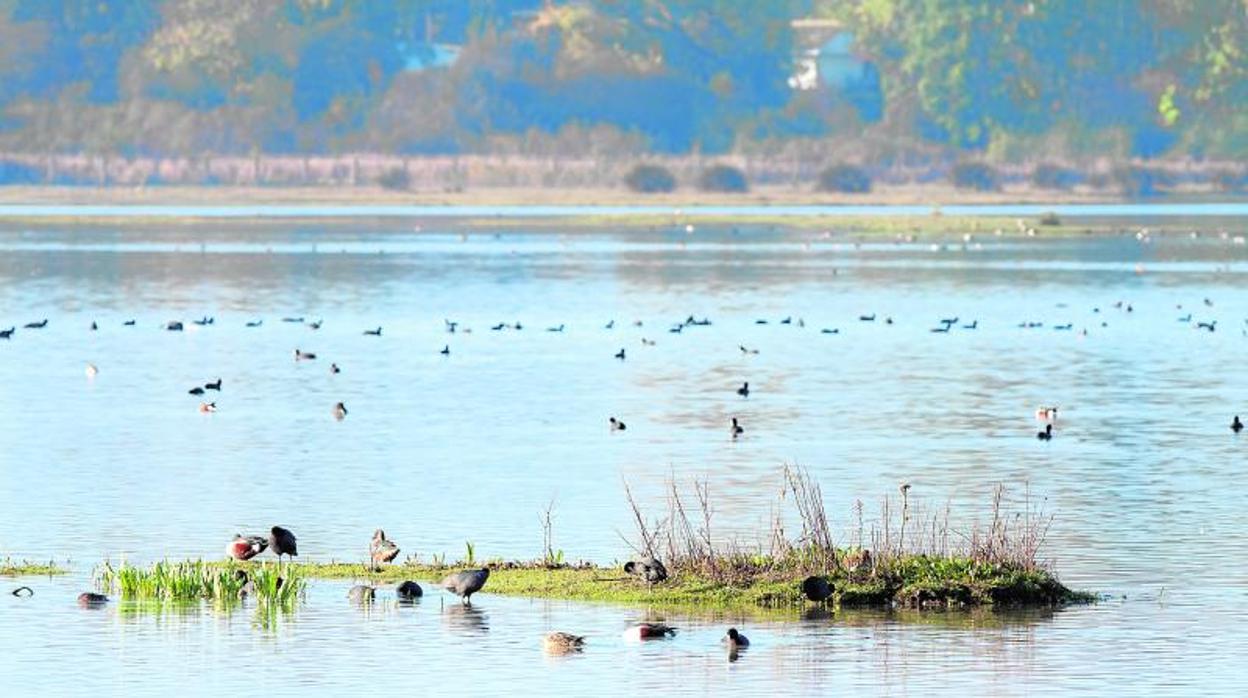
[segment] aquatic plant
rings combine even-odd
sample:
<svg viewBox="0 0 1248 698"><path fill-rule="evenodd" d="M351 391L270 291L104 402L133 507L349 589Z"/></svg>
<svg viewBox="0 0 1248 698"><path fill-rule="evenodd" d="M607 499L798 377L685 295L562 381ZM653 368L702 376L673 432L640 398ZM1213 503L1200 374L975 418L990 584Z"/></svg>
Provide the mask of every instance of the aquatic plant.
<svg viewBox="0 0 1248 698"><path fill-rule="evenodd" d="M46 563L37 563L26 560L17 561L7 557L0 561L0 576L22 576L53 575L66 574L67 570L59 566L51 560Z"/></svg>
<svg viewBox="0 0 1248 698"><path fill-rule="evenodd" d="M123 563L116 567L106 561L96 569L96 584L102 589L129 599L169 601L211 600L221 602L234 602L246 595L254 596L260 604L290 608L306 589L306 582L294 566L277 564L212 563L198 560L181 562L161 561L144 568Z"/></svg>

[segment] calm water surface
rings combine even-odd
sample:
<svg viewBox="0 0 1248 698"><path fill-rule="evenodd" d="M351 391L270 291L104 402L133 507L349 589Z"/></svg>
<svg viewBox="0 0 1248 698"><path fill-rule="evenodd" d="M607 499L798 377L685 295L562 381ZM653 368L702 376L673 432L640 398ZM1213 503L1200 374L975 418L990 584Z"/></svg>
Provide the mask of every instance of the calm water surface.
<svg viewBox="0 0 1248 698"><path fill-rule="evenodd" d="M475 694L546 690L622 693L639 686L670 693L901 694L1235 693L1248 643L1247 441L1226 428L1233 413L1248 415L1248 250L1231 237L1011 240L989 236L940 244L863 243L776 230L456 234L310 227L47 230L0 229L0 328L19 328L0 353L0 556L71 561L70 577L30 580L34 598L0 597L0 668L7 692L294 693L444 688ZM1055 517L1044 552L1067 584L1114 596L1099 606L1029 614L858 614L802 619L665 616L684 631L673 641L629 647L618 636L644 609L481 596L470 614L436 592L414 607L396 607L389 588L368 612L347 605L346 584L314 583L304 606L272 627L260 626L247 606L228 614L201 607L156 613L116 603L101 611L80 611L72 601L99 560L217 557L231 534L288 525L309 560L358 559L379 525L409 554L459 556L470 539L479 557L540 555L539 510L555 499L555 545L569 557L608 563L628 555L623 480L658 513L665 479L709 478L721 535L748 546L763 542L784 463L801 463L821 482L836 531L852 541L854 500L865 501L868 523L902 480L933 509L949 503L960 531L982 516L998 481L1017 505L1027 488ZM587 634L591 645L580 657L544 658L537 638L551 628ZM729 622L745 629L757 646L731 664L715 644ZM1060 404L1062 420L1052 443L1037 442L1032 412L1040 404ZM220 412L202 416L187 388L221 376ZM929 332L941 318L957 316L960 325L947 335ZM320 330L280 320L286 315L325 320ZM714 324L668 331L691 314ZM747 429L736 443L727 436L732 415ZM340 423L329 412L339 399L351 410ZM294 348L317 352L317 361L294 362ZM607 430L609 415L629 424L624 434ZM182 334L160 329L175 318L188 323ZM21 327L47 317L45 330ZM733 392L748 379L748 400ZM1191 325L1214 320L1216 333Z"/></svg>

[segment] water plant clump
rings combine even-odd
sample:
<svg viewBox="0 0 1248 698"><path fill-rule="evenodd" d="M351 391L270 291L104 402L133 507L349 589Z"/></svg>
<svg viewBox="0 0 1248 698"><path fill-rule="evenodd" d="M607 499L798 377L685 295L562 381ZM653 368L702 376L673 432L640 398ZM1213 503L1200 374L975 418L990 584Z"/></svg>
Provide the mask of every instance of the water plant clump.
<svg viewBox="0 0 1248 698"><path fill-rule="evenodd" d="M44 563L38 563L25 560L18 561L7 557L0 561L0 576L47 576L64 574L68 571L52 561Z"/></svg>
<svg viewBox="0 0 1248 698"><path fill-rule="evenodd" d="M247 596L253 596L260 604L291 607L306 589L306 580L295 566L276 564L242 564L234 562L219 563L196 561L160 561L144 568L123 563L116 567L107 561L96 569L97 587L127 599L166 601L189 601L208 600L220 602L234 602Z"/></svg>

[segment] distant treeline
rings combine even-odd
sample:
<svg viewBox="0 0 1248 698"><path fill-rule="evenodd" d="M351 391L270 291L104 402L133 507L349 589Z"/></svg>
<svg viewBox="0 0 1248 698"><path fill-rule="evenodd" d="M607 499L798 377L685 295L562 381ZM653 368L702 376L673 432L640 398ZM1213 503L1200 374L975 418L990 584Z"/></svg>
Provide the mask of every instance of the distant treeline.
<svg viewBox="0 0 1248 698"><path fill-rule="evenodd" d="M985 192L1011 190L1087 191L1125 197L1144 197L1174 192L1242 193L1248 190L1248 167L1235 162L1139 161L1081 169L1052 161L1033 165L935 160L883 167L808 158L678 155L606 158L514 155L409 156L368 154L325 155L256 155L245 156L151 157L124 158L120 156L0 154L0 185L122 186L379 187L390 190L450 193L491 188L528 188L597 189L626 187L638 193L663 193L681 190L697 190L722 193L745 193L756 187L858 194L870 193L875 186L950 185L960 189Z"/></svg>
<svg viewBox="0 0 1248 698"><path fill-rule="evenodd" d="M1086 169L1143 159L1244 161L1248 155L1248 10L1244 0L766 0L391 0L0 0L0 151L136 159L302 155L335 156L363 152L416 156L471 155L605 159L649 154L757 158L815 151L892 172L923 160L946 166L968 158L1003 165L1058 160Z"/></svg>

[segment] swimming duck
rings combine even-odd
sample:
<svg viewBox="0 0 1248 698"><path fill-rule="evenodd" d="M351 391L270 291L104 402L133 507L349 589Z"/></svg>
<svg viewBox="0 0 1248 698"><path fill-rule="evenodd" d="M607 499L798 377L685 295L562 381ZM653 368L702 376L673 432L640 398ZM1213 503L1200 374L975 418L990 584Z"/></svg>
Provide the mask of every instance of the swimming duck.
<svg viewBox="0 0 1248 698"><path fill-rule="evenodd" d="M241 561L249 560L264 551L268 546L267 539L261 536L244 536L240 533L227 545L226 552L228 557Z"/></svg>
<svg viewBox="0 0 1248 698"><path fill-rule="evenodd" d="M24 325L24 328L29 329L40 329L46 327L48 323L48 319L44 318L42 321L36 322L30 322Z"/></svg>
<svg viewBox="0 0 1248 698"><path fill-rule="evenodd" d="M749 384L748 382L744 382L742 386L736 391L738 395L744 397L748 397L750 393Z"/></svg>
<svg viewBox="0 0 1248 698"><path fill-rule="evenodd" d="M630 560L624 564L623 569L626 574L636 576L649 584L660 583L668 578L668 573L662 562L650 555L636 560Z"/></svg>
<svg viewBox="0 0 1248 698"><path fill-rule="evenodd" d="M821 329L821 334L839 334L839 328L825 328Z"/></svg>
<svg viewBox="0 0 1248 698"><path fill-rule="evenodd" d="M546 330L548 332L558 332L560 333L564 331L565 325L561 324L557 326L548 327Z"/></svg>
<svg viewBox="0 0 1248 698"><path fill-rule="evenodd" d="M0 339L11 339L15 331L15 327L11 327L6 330L0 330Z"/></svg>
<svg viewBox="0 0 1248 698"><path fill-rule="evenodd" d="M83 592L77 598L77 602L80 607L89 608L97 608L102 606L109 601L108 597L102 594L87 592Z"/></svg>
<svg viewBox="0 0 1248 698"><path fill-rule="evenodd" d="M657 346L657 341L642 337L641 341L644 346Z"/></svg>
<svg viewBox="0 0 1248 698"><path fill-rule="evenodd" d="M199 396L199 395L203 395L206 391L201 387L197 386L189 390L188 389L188 394Z"/></svg>
<svg viewBox="0 0 1248 698"><path fill-rule="evenodd" d="M739 425L738 420L735 416L732 418L731 435L734 440L744 432L743 428Z"/></svg>
<svg viewBox="0 0 1248 698"><path fill-rule="evenodd" d="M739 345L739 349L742 354L751 355L755 355L759 354L759 349L754 349L748 348L743 345Z"/></svg>
<svg viewBox="0 0 1248 698"><path fill-rule="evenodd" d="M193 320L193 323L199 326L207 326L213 324L214 320L212 317L204 316L198 320Z"/></svg>
<svg viewBox="0 0 1248 698"><path fill-rule="evenodd" d="M365 330L363 334L370 336L382 336L382 327L378 326L375 330Z"/></svg>
<svg viewBox="0 0 1248 698"><path fill-rule="evenodd" d="M466 570L448 575L442 580L442 586L456 595L462 597L464 605L471 605L470 597L482 589L488 579L490 570L485 568L470 570Z"/></svg>
<svg viewBox="0 0 1248 698"><path fill-rule="evenodd" d="M444 345L444 347L439 353L444 356L449 356L450 354L449 345Z"/></svg>
<svg viewBox="0 0 1248 698"><path fill-rule="evenodd" d="M317 357L316 353L300 351L297 347L294 351L294 357L296 361L305 360L315 360Z"/></svg>
<svg viewBox="0 0 1248 698"><path fill-rule="evenodd" d="M253 328L260 327L263 321L261 320L254 320L246 322L245 326L249 328Z"/></svg>
<svg viewBox="0 0 1248 698"><path fill-rule="evenodd" d="M614 320L610 320L604 327L604 329L609 329L607 330L613 329L614 325Z"/></svg>
<svg viewBox="0 0 1248 698"><path fill-rule="evenodd" d="M1047 422L1056 420L1058 415L1058 407L1042 407L1036 409L1035 416L1038 421Z"/></svg>
<svg viewBox="0 0 1248 698"><path fill-rule="evenodd" d="M625 349L621 348L613 357L620 360L625 360L626 356Z"/></svg>
<svg viewBox="0 0 1248 698"><path fill-rule="evenodd" d="M386 539L383 529L376 529L370 544L370 557L376 565L392 562L399 553L401 551L395 542Z"/></svg>
<svg viewBox="0 0 1248 698"><path fill-rule="evenodd" d="M359 604L369 604L373 602L375 597L375 591L374 587L363 585L355 585L349 589L347 596L352 603Z"/></svg>
<svg viewBox="0 0 1248 698"><path fill-rule="evenodd" d="M91 331L97 331L98 329L98 324L94 321L92 321L90 328Z"/></svg>
<svg viewBox="0 0 1248 698"><path fill-rule="evenodd" d="M92 379L97 376L99 371L97 367L92 363L87 363L85 369L85 373L88 379Z"/></svg>
<svg viewBox="0 0 1248 698"><path fill-rule="evenodd" d="M876 319L876 314L875 313L868 315L860 315L859 318L860 321L869 322L874 322Z"/></svg>
<svg viewBox="0 0 1248 698"><path fill-rule="evenodd" d="M211 382L207 383L203 386L205 390L210 390L221 391L222 379L218 378L215 382Z"/></svg>
<svg viewBox="0 0 1248 698"><path fill-rule="evenodd" d="M291 323L304 323L304 317L300 316L296 317L288 316L282 318L282 322Z"/></svg>
<svg viewBox="0 0 1248 698"><path fill-rule="evenodd" d="M749 639L738 631L736 628L730 628L727 633L723 641L728 645L729 649L734 650L747 648L750 644Z"/></svg>
<svg viewBox="0 0 1248 698"><path fill-rule="evenodd" d="M200 413L214 413L217 411L217 407L214 402L208 402L204 403L201 403L198 409Z"/></svg>
<svg viewBox="0 0 1248 698"><path fill-rule="evenodd" d="M171 321L166 323L165 328L168 331L183 331L184 327L182 322L178 321Z"/></svg>
<svg viewBox="0 0 1248 698"><path fill-rule="evenodd" d="M506 323L499 323L499 324L492 326L491 329L493 331L500 331L506 328Z"/></svg>
<svg viewBox="0 0 1248 698"><path fill-rule="evenodd" d="M340 374L340 369L336 363L331 363L330 372L332 374Z"/></svg>
<svg viewBox="0 0 1248 698"><path fill-rule="evenodd" d="M1048 441L1052 440L1052 436L1053 424L1049 423L1045 425L1044 430L1037 432L1037 439L1044 441Z"/></svg>
<svg viewBox="0 0 1248 698"><path fill-rule="evenodd" d="M1235 433L1239 433L1243 430L1244 426L1240 419L1238 415L1235 415L1231 424L1231 428Z"/></svg>
<svg viewBox="0 0 1248 698"><path fill-rule="evenodd" d="M136 324L136 320L132 319L123 322L124 327L125 326L135 326Z"/></svg>
<svg viewBox="0 0 1248 698"><path fill-rule="evenodd" d="M455 333L457 329L458 322L452 321L444 318L444 323L448 333Z"/></svg>
<svg viewBox="0 0 1248 698"><path fill-rule="evenodd" d="M659 639L676 635L676 629L661 623L640 623L627 629L624 633L624 639L635 641L642 641L650 639Z"/></svg>
<svg viewBox="0 0 1248 698"><path fill-rule="evenodd" d="M273 552L279 556L279 564L283 555L293 556L297 556L297 543L295 535L289 530L279 526L272 526L269 539L269 547Z"/></svg>
<svg viewBox="0 0 1248 698"><path fill-rule="evenodd" d="M611 417L608 419L611 431L621 431L626 430L626 425L615 417Z"/></svg>
<svg viewBox="0 0 1248 698"><path fill-rule="evenodd" d="M408 580L400 584L396 589L396 593L400 600L405 600L409 601L423 596L423 590L418 583Z"/></svg>
<svg viewBox="0 0 1248 698"><path fill-rule="evenodd" d="M323 323L323 319L317 319L319 320L307 323L308 327L312 330L319 330Z"/></svg>
<svg viewBox="0 0 1248 698"><path fill-rule="evenodd" d="M332 411L334 418L339 421L343 420L348 413L348 411L343 402L337 402Z"/></svg>
<svg viewBox="0 0 1248 698"><path fill-rule="evenodd" d="M543 639L543 647L546 652L552 654L566 654L574 652L578 652L583 649L584 637L556 631L546 634Z"/></svg>
<svg viewBox="0 0 1248 698"><path fill-rule="evenodd" d="M976 319L969 324L963 325L963 329L973 330L977 328L978 324L978 320Z"/></svg>

